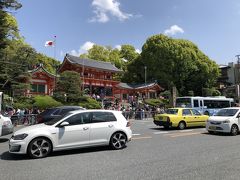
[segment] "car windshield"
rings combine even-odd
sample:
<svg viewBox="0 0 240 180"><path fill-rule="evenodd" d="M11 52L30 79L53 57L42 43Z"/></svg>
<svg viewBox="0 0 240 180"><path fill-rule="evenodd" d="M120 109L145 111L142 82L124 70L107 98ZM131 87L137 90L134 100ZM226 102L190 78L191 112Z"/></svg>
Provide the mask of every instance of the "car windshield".
<svg viewBox="0 0 240 180"><path fill-rule="evenodd" d="M44 123L44 124L49 125L53 125L54 124L65 117L70 115L73 113L68 113L64 115L63 116L57 117L49 121L45 122Z"/></svg>
<svg viewBox="0 0 240 180"><path fill-rule="evenodd" d="M218 111L215 116L234 116L238 111L238 109L222 109Z"/></svg>
<svg viewBox="0 0 240 180"><path fill-rule="evenodd" d="M178 112L178 109L167 109L166 114L175 114L175 116Z"/></svg>

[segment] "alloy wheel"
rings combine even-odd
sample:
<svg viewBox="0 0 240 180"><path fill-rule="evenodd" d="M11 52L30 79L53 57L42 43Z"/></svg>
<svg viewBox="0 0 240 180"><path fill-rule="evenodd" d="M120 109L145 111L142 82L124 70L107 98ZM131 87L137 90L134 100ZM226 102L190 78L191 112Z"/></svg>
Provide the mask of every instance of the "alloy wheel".
<svg viewBox="0 0 240 180"><path fill-rule="evenodd" d="M125 147L126 143L127 140L126 135L121 132L118 132L114 134L111 139L111 143L110 141L112 147L115 149L121 149Z"/></svg>
<svg viewBox="0 0 240 180"><path fill-rule="evenodd" d="M238 127L236 125L232 125L231 131L231 135L234 136L236 136L238 133Z"/></svg>
<svg viewBox="0 0 240 180"><path fill-rule="evenodd" d="M28 153L32 158L42 158L47 156L51 151L52 146L50 142L48 142L50 141L44 138L37 138L35 139L31 142L29 146Z"/></svg>

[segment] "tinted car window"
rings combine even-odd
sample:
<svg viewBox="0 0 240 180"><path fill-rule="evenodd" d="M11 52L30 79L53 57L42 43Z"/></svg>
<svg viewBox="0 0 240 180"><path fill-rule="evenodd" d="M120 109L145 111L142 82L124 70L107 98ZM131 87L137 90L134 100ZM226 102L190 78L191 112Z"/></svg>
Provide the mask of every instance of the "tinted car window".
<svg viewBox="0 0 240 180"><path fill-rule="evenodd" d="M60 113L60 115L63 115L72 110L73 109L69 108L67 109L62 109Z"/></svg>
<svg viewBox="0 0 240 180"><path fill-rule="evenodd" d="M60 116L53 119L47 122L44 122L44 124L48 125L52 125L56 123L67 116L71 115L73 113L68 113L63 116Z"/></svg>
<svg viewBox="0 0 240 180"><path fill-rule="evenodd" d="M74 115L65 120L67 123L68 121L70 125L74 125L85 124L90 122L90 113L81 113Z"/></svg>
<svg viewBox="0 0 240 180"><path fill-rule="evenodd" d="M166 114L178 114L178 109L167 109Z"/></svg>
<svg viewBox="0 0 240 180"><path fill-rule="evenodd" d="M201 115L201 113L194 109L192 109L193 114L196 115Z"/></svg>
<svg viewBox="0 0 240 180"><path fill-rule="evenodd" d="M188 109L183 109L182 115L184 116L188 115L192 115L190 110Z"/></svg>
<svg viewBox="0 0 240 180"><path fill-rule="evenodd" d="M56 109L47 109L41 113L39 114L43 116L52 114L52 112L53 114Z"/></svg>
<svg viewBox="0 0 240 180"><path fill-rule="evenodd" d="M54 113L53 111L53 115L59 115L59 114L61 110L59 109L57 109Z"/></svg>
<svg viewBox="0 0 240 180"><path fill-rule="evenodd" d="M112 121L116 121L116 118L113 113L109 112L93 112L92 115L92 123L107 122Z"/></svg>

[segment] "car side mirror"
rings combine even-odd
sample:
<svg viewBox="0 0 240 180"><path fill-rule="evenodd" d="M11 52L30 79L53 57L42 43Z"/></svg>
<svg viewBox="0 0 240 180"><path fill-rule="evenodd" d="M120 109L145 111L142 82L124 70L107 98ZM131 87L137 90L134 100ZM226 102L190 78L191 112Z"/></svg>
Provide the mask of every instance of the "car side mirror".
<svg viewBox="0 0 240 180"><path fill-rule="evenodd" d="M70 125L68 124L70 123L65 121L61 123L57 126L60 127L64 127Z"/></svg>

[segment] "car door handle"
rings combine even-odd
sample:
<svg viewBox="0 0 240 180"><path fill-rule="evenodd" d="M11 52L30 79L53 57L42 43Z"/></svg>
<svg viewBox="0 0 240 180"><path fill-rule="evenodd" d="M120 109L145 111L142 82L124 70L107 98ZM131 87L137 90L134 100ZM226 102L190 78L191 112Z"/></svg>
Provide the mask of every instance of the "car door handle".
<svg viewBox="0 0 240 180"><path fill-rule="evenodd" d="M88 127L84 127L83 130L88 130L89 128Z"/></svg>
<svg viewBox="0 0 240 180"><path fill-rule="evenodd" d="M110 128L114 127L113 126L112 124L107 126Z"/></svg>

